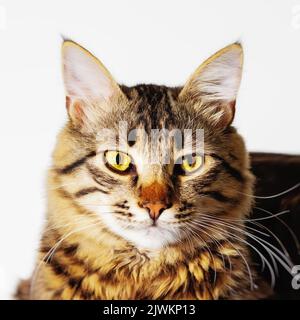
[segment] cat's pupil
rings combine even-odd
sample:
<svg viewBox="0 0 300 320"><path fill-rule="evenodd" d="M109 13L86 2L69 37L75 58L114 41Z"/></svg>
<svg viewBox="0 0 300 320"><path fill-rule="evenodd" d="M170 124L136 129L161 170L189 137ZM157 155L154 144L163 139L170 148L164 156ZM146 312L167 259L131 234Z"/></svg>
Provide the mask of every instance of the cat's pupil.
<svg viewBox="0 0 300 320"><path fill-rule="evenodd" d="M116 164L119 165L121 164L121 158L120 153L117 153L116 158Z"/></svg>

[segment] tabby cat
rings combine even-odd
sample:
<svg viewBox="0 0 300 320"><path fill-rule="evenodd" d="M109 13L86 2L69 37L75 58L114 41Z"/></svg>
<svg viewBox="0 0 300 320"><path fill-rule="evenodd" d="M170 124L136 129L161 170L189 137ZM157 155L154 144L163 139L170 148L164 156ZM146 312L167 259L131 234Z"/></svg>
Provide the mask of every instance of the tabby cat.
<svg viewBox="0 0 300 320"><path fill-rule="evenodd" d="M53 155L53 164L49 171L47 221L41 240L36 267L30 281L21 285L22 298L33 299L255 299L268 297L272 292L255 272L246 244L244 232L244 221L251 209L254 178L249 169L249 159L243 140L231 124L235 113L235 103L242 73L243 51L239 43L232 44L219 51L202 64L192 75L183 87L172 88L164 86L143 84L130 87L117 84L103 64L89 52L73 41L65 40L62 47L63 72L66 91L66 104L69 120L59 135ZM153 154L153 147L150 137L153 129L184 132L189 128L193 138L189 145L178 145L174 139L169 141L160 136L154 148L155 162L150 159ZM204 150L194 143L195 132L199 129L203 130ZM129 133L136 132L132 136L120 134L120 124L126 123ZM171 160L166 162L162 155L168 151Z"/></svg>

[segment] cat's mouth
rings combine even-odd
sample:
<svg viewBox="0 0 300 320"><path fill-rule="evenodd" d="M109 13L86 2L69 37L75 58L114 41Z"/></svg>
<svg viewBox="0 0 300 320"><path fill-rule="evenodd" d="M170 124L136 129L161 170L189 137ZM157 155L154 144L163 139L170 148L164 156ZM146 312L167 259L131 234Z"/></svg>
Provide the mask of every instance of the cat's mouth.
<svg viewBox="0 0 300 320"><path fill-rule="evenodd" d="M157 228L158 227L157 220L153 220L155 221L150 221L152 222L150 226L150 228Z"/></svg>

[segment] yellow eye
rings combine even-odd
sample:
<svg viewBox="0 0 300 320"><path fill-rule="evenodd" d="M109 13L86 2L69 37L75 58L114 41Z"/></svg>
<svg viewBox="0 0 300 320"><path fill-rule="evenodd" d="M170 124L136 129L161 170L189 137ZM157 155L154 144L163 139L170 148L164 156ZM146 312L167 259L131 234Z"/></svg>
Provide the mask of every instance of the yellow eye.
<svg viewBox="0 0 300 320"><path fill-rule="evenodd" d="M128 155L122 152L118 151L106 151L105 154L106 163L110 168L120 172L124 172L130 168L131 162L131 157Z"/></svg>
<svg viewBox="0 0 300 320"><path fill-rule="evenodd" d="M187 173L191 173L197 170L202 166L203 162L203 157L199 155L189 154L191 155L185 155L182 161L181 168Z"/></svg>

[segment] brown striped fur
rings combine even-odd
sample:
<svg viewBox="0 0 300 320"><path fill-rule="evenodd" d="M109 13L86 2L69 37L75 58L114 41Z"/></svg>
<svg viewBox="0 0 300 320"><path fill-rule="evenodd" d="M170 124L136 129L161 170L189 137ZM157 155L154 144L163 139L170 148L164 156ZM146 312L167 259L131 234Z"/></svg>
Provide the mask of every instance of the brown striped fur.
<svg viewBox="0 0 300 320"><path fill-rule="evenodd" d="M214 79L205 87L200 75L212 66L214 60L227 55L232 51L239 71L242 58L241 48L238 43L222 50L206 62L191 78L183 89L154 85L118 86L101 63L83 49L78 49L76 44L68 42L65 50L75 50L80 58L99 69L99 80L105 89L96 102L74 97L74 86L70 86L68 81L74 81L80 86L77 76L70 80L69 60L64 64L67 90L67 106L70 119L59 135L53 155L53 163L48 176L48 196L47 223L44 229L35 270L32 276L28 298L37 299L253 299L269 297L271 291L257 275L251 260L243 231L243 223L239 223L240 230L233 230L229 223L242 220L250 213L254 180L243 140L234 127L230 125L234 115L235 99L227 101L228 89L233 95L238 88L222 88L216 93L222 80ZM138 167L140 163L126 175L111 171L103 163L103 151L111 136L97 135L102 128L112 128L116 131L120 121L126 121L130 129L143 128L146 133L153 129L204 129L205 147L205 162L199 173L185 176L175 164ZM147 201L155 205L161 202L171 202L157 220L157 225L153 225L145 207L138 204ZM148 144L138 140L133 144L129 144L129 150L142 154L142 162L146 160ZM91 90L87 93L97 95L97 91ZM162 144L161 149L167 148Z"/></svg>

